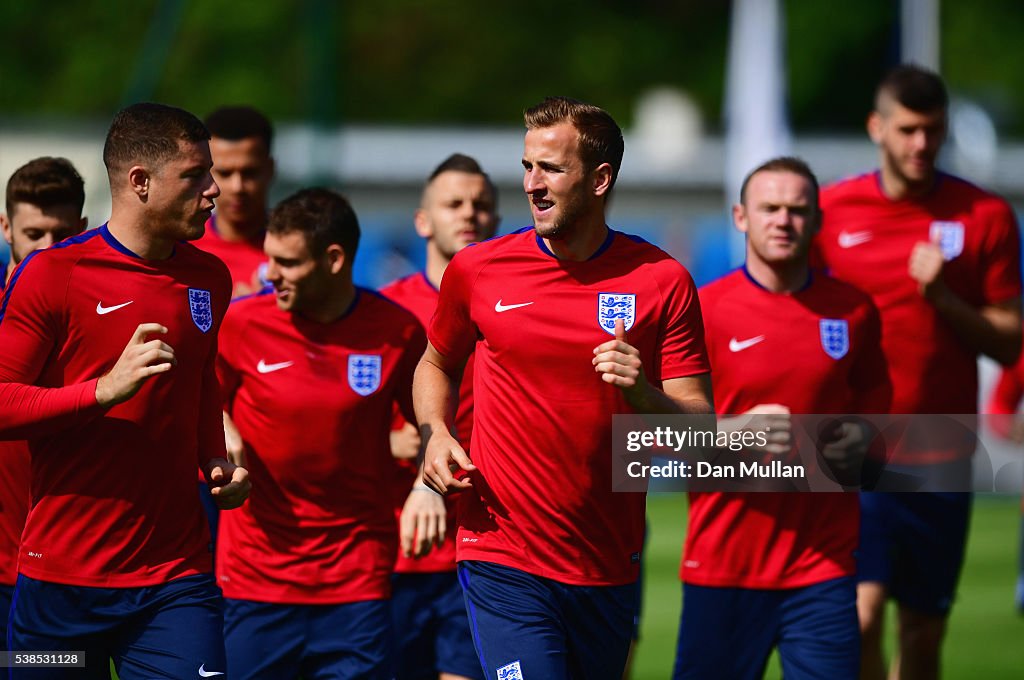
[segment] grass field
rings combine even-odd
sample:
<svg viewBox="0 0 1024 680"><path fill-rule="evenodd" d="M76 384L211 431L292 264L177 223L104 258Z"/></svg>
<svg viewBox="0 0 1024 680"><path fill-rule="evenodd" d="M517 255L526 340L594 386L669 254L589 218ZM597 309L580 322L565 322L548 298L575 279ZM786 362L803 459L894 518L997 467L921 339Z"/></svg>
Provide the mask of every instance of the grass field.
<svg viewBox="0 0 1024 680"><path fill-rule="evenodd" d="M976 498L966 562L956 603L951 617L943 659L944 678L1024 678L1024 618L1015 612L1013 598L1017 569L1020 505L1018 497L983 495ZM680 493L650 494L648 504L649 534L645 557L645 582L641 638L634 663L633 680L664 680L670 677L674 656L681 596L681 588L677 575L686 519L685 495ZM774 658L765 677L780 678L781 672Z"/></svg>

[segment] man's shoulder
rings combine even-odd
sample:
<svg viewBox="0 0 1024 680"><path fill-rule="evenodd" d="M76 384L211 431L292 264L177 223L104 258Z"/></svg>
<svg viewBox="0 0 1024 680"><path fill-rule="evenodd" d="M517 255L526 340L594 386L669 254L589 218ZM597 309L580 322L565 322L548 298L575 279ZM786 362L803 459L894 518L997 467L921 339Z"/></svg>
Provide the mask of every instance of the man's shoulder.
<svg viewBox="0 0 1024 680"><path fill-rule="evenodd" d="M878 180L878 171L872 171L845 177L822 187L820 194L820 199L823 206L851 200L860 200L876 198L879 194Z"/></svg>
<svg viewBox="0 0 1024 680"><path fill-rule="evenodd" d="M421 329L422 325L416 316L405 307L385 296L380 292L360 287L356 289L359 297L357 303L363 318L373 320L379 324L388 326L397 332L406 333L410 330Z"/></svg>
<svg viewBox="0 0 1024 680"><path fill-rule="evenodd" d="M436 296L436 291L426 278L425 272L417 271L390 282L379 289L379 294L392 301L404 300L413 297L420 297L432 291Z"/></svg>
<svg viewBox="0 0 1024 680"><path fill-rule="evenodd" d="M728 294L744 283L747 277L742 267L733 270L710 282L705 284L699 288L699 292L701 300L710 299L718 299Z"/></svg>
<svg viewBox="0 0 1024 680"><path fill-rule="evenodd" d="M968 180L951 174L942 173L940 176L942 185L936 194L940 199L956 203L968 203L974 206L974 213L995 213L1012 214L1012 209L1010 205L1003 197Z"/></svg>
<svg viewBox="0 0 1024 680"><path fill-rule="evenodd" d="M179 254L183 257L195 261L196 266L207 267L218 272L223 272L226 276L230 277L229 271L227 266L220 258L199 246L196 242L191 242L183 241L176 245Z"/></svg>
<svg viewBox="0 0 1024 680"><path fill-rule="evenodd" d="M93 229L64 240L48 248L34 251L27 256L15 270L6 288L13 288L19 278L30 268L33 276L40 275L44 271L46 276L54 276L58 270L66 272L75 267L82 258L90 254L103 252L101 234L99 229Z"/></svg>
<svg viewBox="0 0 1024 680"><path fill-rule="evenodd" d="M661 288L682 286L695 288L691 274L685 266L661 248L640 236L619 231L614 239L604 260L606 265L620 270L624 264L634 269L637 274L645 273L653 279Z"/></svg>

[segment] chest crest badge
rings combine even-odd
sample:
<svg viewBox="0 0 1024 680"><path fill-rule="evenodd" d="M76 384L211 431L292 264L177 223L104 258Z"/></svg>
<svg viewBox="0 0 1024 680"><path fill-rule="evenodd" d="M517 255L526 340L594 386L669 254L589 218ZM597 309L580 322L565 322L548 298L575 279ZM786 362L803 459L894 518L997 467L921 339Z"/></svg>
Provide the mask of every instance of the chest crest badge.
<svg viewBox="0 0 1024 680"><path fill-rule="evenodd" d="M368 396L379 389L382 376L382 355L367 355L353 354L348 357L348 382L353 391L362 396Z"/></svg>
<svg viewBox="0 0 1024 680"><path fill-rule="evenodd" d="M843 358L848 353L850 345L848 321L840 319L820 319L819 324L821 345L823 349L828 356L836 360Z"/></svg>
<svg viewBox="0 0 1024 680"><path fill-rule="evenodd" d="M213 322L211 295L210 291L202 289L188 288L188 295L191 317L196 326L204 333L208 332L212 328Z"/></svg>
<svg viewBox="0 0 1024 680"><path fill-rule="evenodd" d="M622 319L624 323L624 330L629 331L634 324L636 315L636 295L619 293L599 293L598 306L598 322L601 328L614 336L616 320Z"/></svg>
<svg viewBox="0 0 1024 680"><path fill-rule="evenodd" d="M964 245L964 223L956 221L933 221L930 226L929 233L930 240L940 246L944 259L948 261L953 259L962 253Z"/></svg>

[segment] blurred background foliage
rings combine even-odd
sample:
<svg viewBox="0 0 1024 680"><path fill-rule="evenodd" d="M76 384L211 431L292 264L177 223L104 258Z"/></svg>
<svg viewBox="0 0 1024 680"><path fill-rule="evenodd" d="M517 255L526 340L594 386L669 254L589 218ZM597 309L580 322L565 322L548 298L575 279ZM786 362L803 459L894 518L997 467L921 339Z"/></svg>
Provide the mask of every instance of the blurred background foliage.
<svg viewBox="0 0 1024 680"><path fill-rule="evenodd" d="M729 11L725 0L564 0L557 2L484 3L461 0L393 0L338 2L331 0L264 0L244 4L226 0L137 0L131 4L94 0L43 5L5 0L0 18L0 117L108 118L124 103L150 98L182 106L201 115L224 102L248 103L265 110L277 121L303 120L330 125L345 123L518 125L518 111L548 94L565 94L600 103L629 127L637 97L654 86L676 86L693 96L710 131L720 130ZM785 1L790 112L796 132L860 131L877 78L898 59L898 3L886 0L845 3ZM1017 0L977 0L941 3L942 69L953 91L977 100L992 113L1001 132L1020 137L1024 130L1024 44L1013 38L1024 34L1024 4Z"/></svg>

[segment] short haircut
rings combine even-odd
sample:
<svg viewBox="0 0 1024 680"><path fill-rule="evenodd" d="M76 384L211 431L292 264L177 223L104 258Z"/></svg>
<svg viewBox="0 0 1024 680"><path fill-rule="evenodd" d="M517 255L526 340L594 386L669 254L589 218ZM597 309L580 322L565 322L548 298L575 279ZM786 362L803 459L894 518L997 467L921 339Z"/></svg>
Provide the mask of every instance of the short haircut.
<svg viewBox="0 0 1024 680"><path fill-rule="evenodd" d="M343 248L349 263L354 261L360 238L360 229L356 215L350 204L342 195L324 188L311 188L301 190L284 199L272 210L266 232L277 235L299 232L304 234L311 251L315 256L324 253L329 245L338 244Z"/></svg>
<svg viewBox="0 0 1024 680"><path fill-rule="evenodd" d="M264 143L269 154L273 138L273 126L267 117L259 111L252 107L239 105L240 106L226 106L219 108L208 115L205 120L206 125L213 137L233 141L237 141L249 138L260 138Z"/></svg>
<svg viewBox="0 0 1024 680"><path fill-rule="evenodd" d="M13 217L17 203L27 203L43 209L66 205L75 206L80 215L83 208L85 199L84 181L71 162L64 158L56 157L41 157L30 161L16 170L8 181L6 189L6 210L9 217Z"/></svg>
<svg viewBox="0 0 1024 680"><path fill-rule="evenodd" d="M889 71L880 83L876 91L875 108L880 111L884 105L885 98L890 97L902 106L917 113L928 113L947 109L949 101L947 90L940 76L933 72L913 64L902 64Z"/></svg>
<svg viewBox="0 0 1024 680"><path fill-rule="evenodd" d="M179 145L181 141L196 143L211 139L208 130L196 116L182 109L157 103L137 103L123 109L115 116L107 135L103 151L103 160L108 172L114 169L139 163L159 165L179 153Z"/></svg>
<svg viewBox="0 0 1024 680"><path fill-rule="evenodd" d="M606 162L612 166L612 187L617 177L624 152L624 142L621 129L609 113L596 106L565 97L549 97L524 112L524 121L528 130L552 127L564 122L570 122L577 131L581 157L590 170Z"/></svg>
<svg viewBox="0 0 1024 680"><path fill-rule="evenodd" d="M497 207L498 194L497 189L490 177L482 168L475 159L467 155L459 153L454 153L441 162L430 174L423 191L439 176L447 172L458 172L483 177L490 192L493 202Z"/></svg>
<svg viewBox="0 0 1024 680"><path fill-rule="evenodd" d="M743 181L740 191L740 203L745 205L747 190L749 184L753 177L762 172L788 172L805 178L810 183L814 211L819 212L819 182L807 163L800 158L788 156L781 156L769 160L758 166L747 175Z"/></svg>

